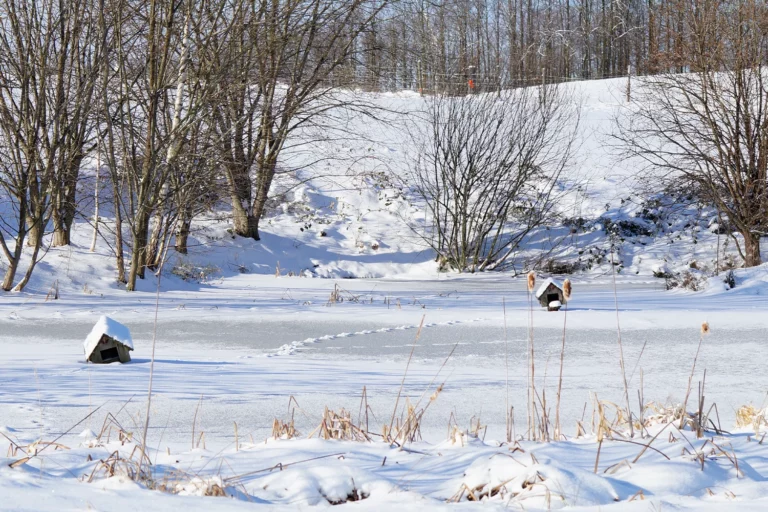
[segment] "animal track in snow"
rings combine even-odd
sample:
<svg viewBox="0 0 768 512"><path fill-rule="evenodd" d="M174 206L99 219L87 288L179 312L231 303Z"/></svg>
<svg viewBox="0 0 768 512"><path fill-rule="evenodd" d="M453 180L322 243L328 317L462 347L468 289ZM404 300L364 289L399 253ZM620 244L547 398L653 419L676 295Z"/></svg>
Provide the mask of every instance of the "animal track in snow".
<svg viewBox="0 0 768 512"><path fill-rule="evenodd" d="M386 327L372 330L368 329L350 333L345 332L337 334L327 335L291 342L280 347L273 352L266 355L268 357L293 355L301 351L301 349L307 345L340 338L346 338L354 336L361 336L378 333L385 333L389 332L416 329L420 326L415 324L413 325L405 325L393 327ZM476 319L465 321L454 320L441 323L432 323L424 324L423 328L429 328L439 326L449 326L466 323L472 323L484 320L484 318L476 318Z"/></svg>

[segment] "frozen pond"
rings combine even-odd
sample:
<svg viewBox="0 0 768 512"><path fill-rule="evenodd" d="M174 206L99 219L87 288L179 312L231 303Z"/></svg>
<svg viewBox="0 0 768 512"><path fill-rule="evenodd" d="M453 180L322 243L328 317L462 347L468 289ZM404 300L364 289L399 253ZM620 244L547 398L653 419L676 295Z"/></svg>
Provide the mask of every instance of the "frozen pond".
<svg viewBox="0 0 768 512"><path fill-rule="evenodd" d="M425 433L443 434L451 412L463 423L478 415L489 425L489 432L500 436L504 422L505 382L509 374L511 404L519 410L518 422L524 422L527 364L527 327L509 326L505 343L503 324L495 318L427 324L416 342L416 324L329 320L248 319L241 316L229 321L163 320L159 325L155 390L161 418L155 432L169 437L188 436L196 402L204 396L204 411L200 417L208 437L227 439L236 421L257 437L268 436L272 418L286 416L289 397L295 397L306 414L296 419L302 431L311 430L324 406L357 410L363 385L367 387L372 409L384 417L390 414L411 350L414 358L406 382L406 394L415 401L427 390L444 381L447 386L426 417ZM145 399L152 325L147 320L130 322L137 348L129 365L92 366L82 364L81 342L92 323L79 320L34 320L19 324L3 323L3 346L14 348L0 374L0 424L60 432L85 415L91 406L106 402L105 410L119 409L123 400L136 400L135 414L141 414L138 403ZM716 402L725 427L731 427L735 409L748 402L761 405L768 383L762 355L766 330L753 328L738 330L715 330L703 340L693 391L706 368L706 402ZM622 333L632 406L637 407L641 376L645 401L682 401L699 337L695 329L630 329ZM569 328L566 332L563 409L569 434L595 392L599 398L619 402L623 400L616 330ZM536 328L534 334L539 391L546 389L548 403L553 407L563 329ZM440 367L455 346L455 351L438 377Z"/></svg>

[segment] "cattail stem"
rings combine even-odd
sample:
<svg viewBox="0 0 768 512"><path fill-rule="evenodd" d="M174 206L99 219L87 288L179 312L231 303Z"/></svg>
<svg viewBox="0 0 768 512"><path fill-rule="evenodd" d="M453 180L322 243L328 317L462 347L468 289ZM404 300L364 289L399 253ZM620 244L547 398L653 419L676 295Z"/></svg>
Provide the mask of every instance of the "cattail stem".
<svg viewBox="0 0 768 512"><path fill-rule="evenodd" d="M567 305L566 301L564 312L564 318L560 359L558 386L556 400L555 434L555 439L559 441L561 434L561 424L560 420L561 404L561 397L563 378L564 357L566 337Z"/></svg>
<svg viewBox="0 0 768 512"><path fill-rule="evenodd" d="M617 326L617 337L620 361L620 367L622 375L624 388L625 402L626 407L630 433L630 437L633 437L634 431L631 409L628 391L628 384L626 372L620 324L618 302L616 284L614 257L614 250L612 246L611 251L611 263L613 287Z"/></svg>
<svg viewBox="0 0 768 512"><path fill-rule="evenodd" d="M528 376L529 378L528 388L529 402L529 417L528 421L529 435L529 439L536 440L537 425L536 418L537 410L536 403L535 380L535 352L533 328L533 302L535 283L535 274L532 270L527 277L529 308L529 334L528 338L529 354Z"/></svg>
<svg viewBox="0 0 768 512"><path fill-rule="evenodd" d="M159 301L163 268L165 263L165 258L163 258L157 273L157 283L153 327L151 355L149 373L149 377L147 395L147 402L145 422L143 427L143 431L141 451L141 455L139 461L136 478L140 480L143 461L146 455L147 439L149 425L150 421L151 403L153 384L154 368L156 347L159 306Z"/></svg>
<svg viewBox="0 0 768 512"><path fill-rule="evenodd" d="M505 358L505 404L506 426L506 439L508 443L511 443L511 419L509 415L509 371L508 348L508 338L506 316L505 297L502 298L504 334Z"/></svg>
<svg viewBox="0 0 768 512"><path fill-rule="evenodd" d="M692 381L704 336L709 333L709 326L706 322L702 324L699 342L698 344L696 353L694 358L691 373L688 380L686 393L681 413L680 423L678 428L682 430L684 426L687 404L690 394L692 385Z"/></svg>

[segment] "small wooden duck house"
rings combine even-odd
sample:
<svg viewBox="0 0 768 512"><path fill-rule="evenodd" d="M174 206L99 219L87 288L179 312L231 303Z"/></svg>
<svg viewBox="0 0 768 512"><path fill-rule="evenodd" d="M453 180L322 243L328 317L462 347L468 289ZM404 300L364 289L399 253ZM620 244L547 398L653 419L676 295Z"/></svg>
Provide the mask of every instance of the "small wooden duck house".
<svg viewBox="0 0 768 512"><path fill-rule="evenodd" d="M102 316L98 321L84 342L84 349L86 361L91 363L102 364L120 361L118 362L125 363L131 360L129 351L133 350L132 338L128 328L116 321L106 316Z"/></svg>
<svg viewBox="0 0 768 512"><path fill-rule="evenodd" d="M550 311L558 311L566 301L563 289L563 284L549 277L546 281L544 281L537 291L535 295L542 307L546 307Z"/></svg>

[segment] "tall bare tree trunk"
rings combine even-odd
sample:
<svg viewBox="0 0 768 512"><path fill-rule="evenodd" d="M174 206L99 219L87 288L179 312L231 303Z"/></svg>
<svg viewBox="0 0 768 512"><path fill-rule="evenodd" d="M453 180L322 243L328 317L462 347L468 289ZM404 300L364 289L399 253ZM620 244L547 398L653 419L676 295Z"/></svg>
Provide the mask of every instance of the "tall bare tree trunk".
<svg viewBox="0 0 768 512"><path fill-rule="evenodd" d="M256 240L260 240L258 229L259 218L255 215L252 214L252 208L246 208L238 201L233 201L233 216L234 232L239 236Z"/></svg>
<svg viewBox="0 0 768 512"><path fill-rule="evenodd" d="M150 216L146 208L141 206L134 220L135 224L133 228L133 245L131 253L131 260L126 288L129 292L135 290L137 278L144 279L145 275Z"/></svg>
<svg viewBox="0 0 768 512"><path fill-rule="evenodd" d="M249 175L249 171L246 164L242 163L231 163L227 169L227 178L229 186L232 206L234 233L238 236L259 240L258 229L258 219L253 213L251 183Z"/></svg>
<svg viewBox="0 0 768 512"><path fill-rule="evenodd" d="M90 252L95 252L99 230L100 193L101 157L100 140L97 146L97 169L95 178L94 197L94 222L91 246L90 248Z"/></svg>
<svg viewBox="0 0 768 512"><path fill-rule="evenodd" d="M14 291L19 292L23 290L29 282L30 279L38 260L39 251L42 246L42 232L38 231L38 238L33 241L33 251L31 259L23 278L16 285L13 289Z"/></svg>
<svg viewBox="0 0 768 512"><path fill-rule="evenodd" d="M188 254L188 239L191 228L191 218L192 214L189 208L183 207L179 213L179 217L176 224L174 249L181 254Z"/></svg>
<svg viewBox="0 0 768 512"><path fill-rule="evenodd" d="M53 247L64 246L71 244L71 232L76 214L76 195L77 183L82 157L76 157L62 172L65 176L62 183L58 184L52 198L52 217L54 230L53 237Z"/></svg>
<svg viewBox="0 0 768 512"><path fill-rule="evenodd" d="M161 251L160 242L164 235L165 216L164 216L161 208L158 208L151 223L152 227L146 250L146 267L154 271L159 267L159 262Z"/></svg>
<svg viewBox="0 0 768 512"><path fill-rule="evenodd" d="M760 235L747 231L748 232L741 232L744 239L744 265L747 267L752 267L760 265L762 263L760 245Z"/></svg>
<svg viewBox="0 0 768 512"><path fill-rule="evenodd" d="M8 264L2 284L2 290L7 292L13 288L13 285L18 268L21 257L23 251L24 239L25 234L22 227L19 231L15 241L15 247L13 252L8 259Z"/></svg>
<svg viewBox="0 0 768 512"><path fill-rule="evenodd" d="M122 227L122 215L120 203L121 203L120 191L117 180L114 176L112 181L113 189L115 224L115 252L117 271L117 281L124 284L127 282L125 274L125 266L123 242Z"/></svg>

